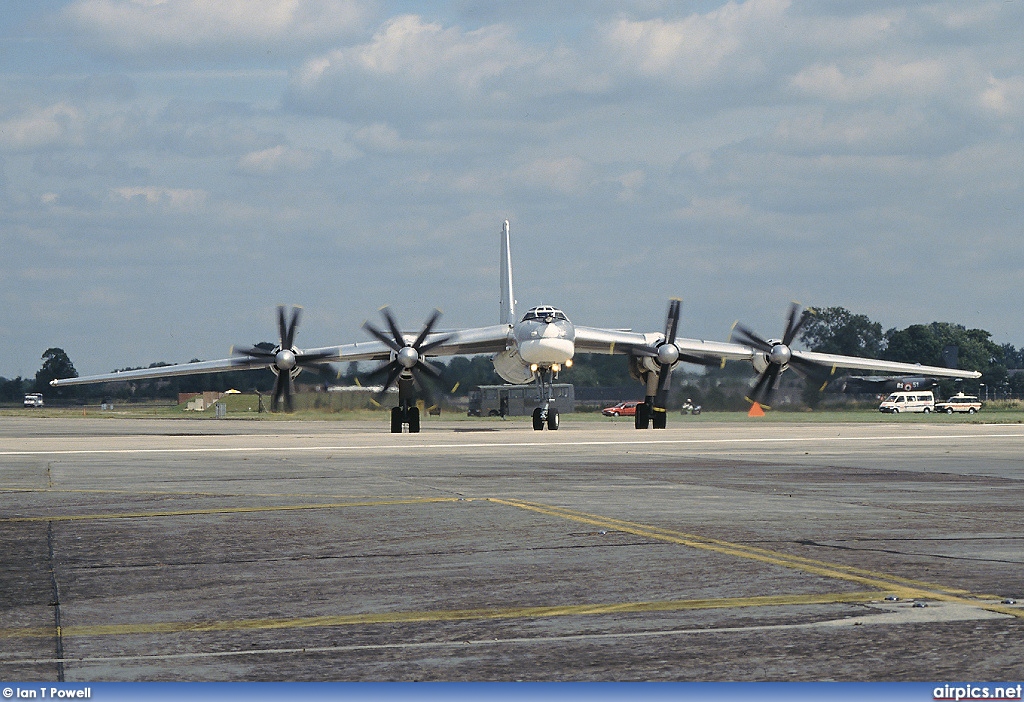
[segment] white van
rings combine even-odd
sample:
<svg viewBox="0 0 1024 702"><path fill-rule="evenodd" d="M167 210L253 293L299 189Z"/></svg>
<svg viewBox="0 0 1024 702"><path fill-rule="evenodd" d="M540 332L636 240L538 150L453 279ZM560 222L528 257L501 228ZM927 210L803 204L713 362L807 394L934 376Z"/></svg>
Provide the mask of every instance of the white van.
<svg viewBox="0 0 1024 702"><path fill-rule="evenodd" d="M889 395L879 406L879 411L886 413L914 412L923 413L931 413L935 408L934 394L930 391L899 391Z"/></svg>
<svg viewBox="0 0 1024 702"><path fill-rule="evenodd" d="M44 401L41 393L29 393L24 395L24 407L40 407L44 406Z"/></svg>

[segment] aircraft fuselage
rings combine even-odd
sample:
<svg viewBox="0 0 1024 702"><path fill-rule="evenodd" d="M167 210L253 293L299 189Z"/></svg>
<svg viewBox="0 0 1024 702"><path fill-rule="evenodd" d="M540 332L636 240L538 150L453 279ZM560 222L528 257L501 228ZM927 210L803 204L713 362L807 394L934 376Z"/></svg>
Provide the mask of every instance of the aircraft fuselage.
<svg viewBox="0 0 1024 702"><path fill-rule="evenodd" d="M575 347L575 330L573 325L560 310L552 307L534 307L529 310L520 322L515 324L512 331L515 344L524 362L543 368L566 365L573 358Z"/></svg>

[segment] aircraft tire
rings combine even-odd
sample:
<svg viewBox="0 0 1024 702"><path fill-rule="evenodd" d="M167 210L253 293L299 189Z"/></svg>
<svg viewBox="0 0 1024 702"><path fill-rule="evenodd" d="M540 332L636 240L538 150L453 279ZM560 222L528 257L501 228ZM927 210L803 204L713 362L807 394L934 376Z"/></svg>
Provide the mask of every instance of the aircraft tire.
<svg viewBox="0 0 1024 702"><path fill-rule="evenodd" d="M402 433L403 419L402 407L393 407L391 414L391 433Z"/></svg>
<svg viewBox="0 0 1024 702"><path fill-rule="evenodd" d="M409 427L409 433L420 433L420 415L418 407L412 407L408 409L407 420Z"/></svg>
<svg viewBox="0 0 1024 702"><path fill-rule="evenodd" d="M543 430L544 426L544 421L542 417L542 409L538 407L534 411L532 417L533 425L533 429L538 431Z"/></svg>
<svg viewBox="0 0 1024 702"><path fill-rule="evenodd" d="M652 413L652 423L654 429L665 429L667 426L667 412L660 412L656 411Z"/></svg>
<svg viewBox="0 0 1024 702"><path fill-rule="evenodd" d="M642 429L648 429L650 420L649 411L649 406L645 403L636 405L635 422L635 428L639 430Z"/></svg>
<svg viewBox="0 0 1024 702"><path fill-rule="evenodd" d="M553 431L559 429L559 414L557 410L551 409L549 412L547 420L547 428Z"/></svg>

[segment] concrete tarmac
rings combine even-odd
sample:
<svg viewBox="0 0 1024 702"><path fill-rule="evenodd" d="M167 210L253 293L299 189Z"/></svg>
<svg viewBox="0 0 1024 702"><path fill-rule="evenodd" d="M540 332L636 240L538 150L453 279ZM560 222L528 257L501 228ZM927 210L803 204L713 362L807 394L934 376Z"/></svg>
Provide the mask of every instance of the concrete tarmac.
<svg viewBox="0 0 1024 702"><path fill-rule="evenodd" d="M1011 601L1024 596L1024 426L944 421L875 424L729 423L706 416L671 418L669 430L636 432L630 419L601 422L564 421L559 432L534 432L526 422L425 420L421 434L390 435L384 423L340 422L1 418L0 427L0 679L6 681L230 680L842 680L1024 680L1024 608Z"/></svg>

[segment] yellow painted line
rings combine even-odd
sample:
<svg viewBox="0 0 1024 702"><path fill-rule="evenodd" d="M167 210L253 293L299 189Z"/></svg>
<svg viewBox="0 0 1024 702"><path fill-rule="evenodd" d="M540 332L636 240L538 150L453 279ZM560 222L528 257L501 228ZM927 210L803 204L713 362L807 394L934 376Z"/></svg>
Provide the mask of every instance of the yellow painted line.
<svg viewBox="0 0 1024 702"><path fill-rule="evenodd" d="M974 594L962 589L890 575L865 569L796 556L777 551L738 544L581 512L537 503L488 497L489 501L550 516L690 547L765 563L829 578L842 580L892 593L904 598L926 598L967 605L1024 619L1024 610L1000 605L994 596Z"/></svg>
<svg viewBox="0 0 1024 702"><path fill-rule="evenodd" d="M336 509L350 507L361 507L458 502L460 498L438 498L383 499L379 500L357 500L331 503L234 507L137 512L39 516L25 517L10 517L0 518L0 523L49 522L61 522L95 520L138 519L203 515L256 513L267 512Z"/></svg>
<svg viewBox="0 0 1024 702"><path fill-rule="evenodd" d="M821 593L723 598L522 607L371 613L290 618L212 621L208 622L165 622L62 626L60 632L61 638L188 633L200 633L303 628L339 627L355 625L563 617L652 612L663 612L730 608L827 604L864 603L879 600L884 592L870 591L866 592ZM0 640L26 638L49 638L55 635L54 627L24 627L20 628L0 628Z"/></svg>

